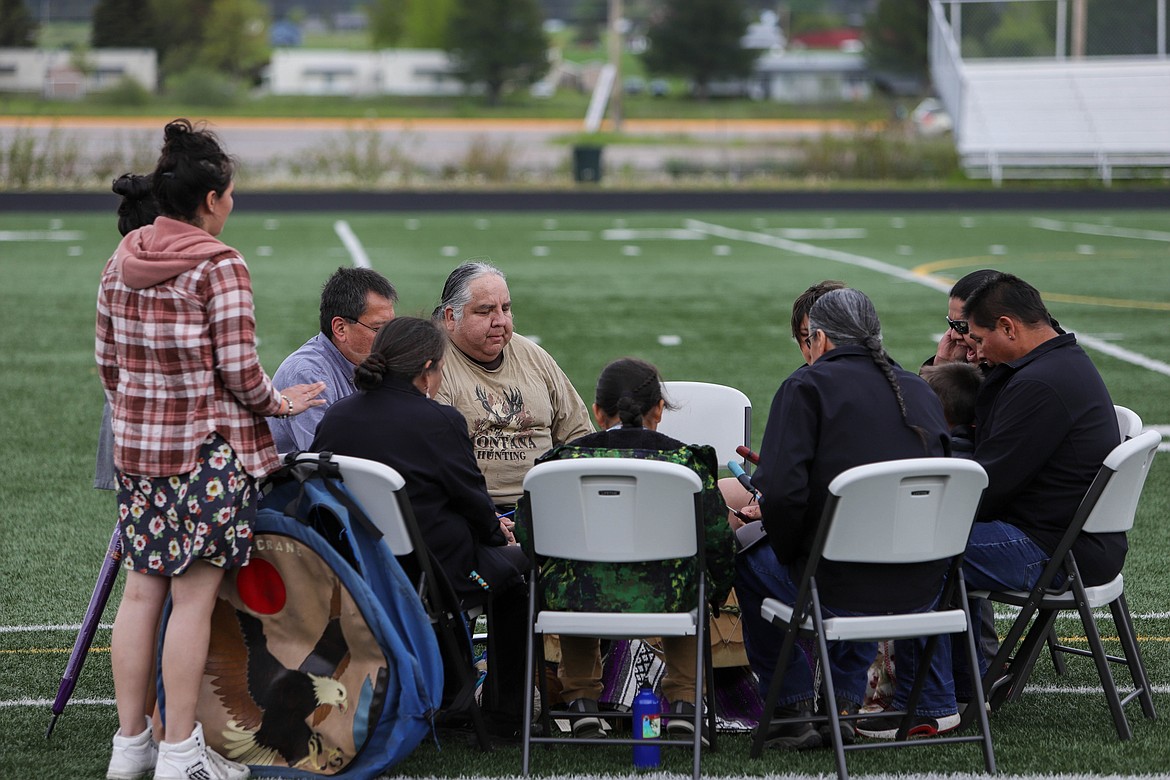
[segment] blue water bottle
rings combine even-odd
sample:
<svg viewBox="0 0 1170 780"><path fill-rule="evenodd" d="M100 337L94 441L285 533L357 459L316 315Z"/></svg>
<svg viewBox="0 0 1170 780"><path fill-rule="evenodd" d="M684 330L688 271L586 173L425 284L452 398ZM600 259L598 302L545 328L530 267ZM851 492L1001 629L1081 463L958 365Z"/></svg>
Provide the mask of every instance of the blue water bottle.
<svg viewBox="0 0 1170 780"><path fill-rule="evenodd" d="M643 678L638 692L633 701L632 709L633 717L633 736L635 740L660 738L661 732L661 714L660 703L648 681ZM633 750L633 761L635 769L657 769L661 762L661 751L658 743L649 745L634 745Z"/></svg>

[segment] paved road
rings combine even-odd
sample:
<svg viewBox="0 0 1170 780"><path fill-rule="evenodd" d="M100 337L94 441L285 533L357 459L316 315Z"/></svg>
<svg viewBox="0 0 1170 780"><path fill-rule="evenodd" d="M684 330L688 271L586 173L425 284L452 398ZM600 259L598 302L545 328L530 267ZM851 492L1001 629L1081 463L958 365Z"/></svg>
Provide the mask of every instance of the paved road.
<svg viewBox="0 0 1170 780"><path fill-rule="evenodd" d="M506 148L513 165L522 170L551 171L566 166L571 152L565 137L582 132L582 122L564 120L474 119L380 119L372 120L220 118L208 120L232 154L251 167L266 171L306 163L322 155L338 158L346 147L366 154L373 144L382 155L402 155L427 169L462 168L475 146L490 154ZM725 164L783 158L776 141L849 131L854 125L839 121L797 120L628 120L622 129L631 136L649 137L647 143L611 144L605 148L605 167L660 172L669 161ZM41 148L50 143L75 150L82 161L118 156L141 167L155 155L166 118L56 117L0 117L0 150L9 149L17 137L33 137Z"/></svg>

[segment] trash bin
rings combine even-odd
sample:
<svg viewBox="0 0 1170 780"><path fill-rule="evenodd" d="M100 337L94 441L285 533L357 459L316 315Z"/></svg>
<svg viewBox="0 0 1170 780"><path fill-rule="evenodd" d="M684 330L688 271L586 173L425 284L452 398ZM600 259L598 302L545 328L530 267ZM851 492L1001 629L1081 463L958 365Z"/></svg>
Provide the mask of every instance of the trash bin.
<svg viewBox="0 0 1170 780"><path fill-rule="evenodd" d="M573 170L575 182L595 183L600 181L602 175L601 162L602 146L597 146L578 145L573 147Z"/></svg>

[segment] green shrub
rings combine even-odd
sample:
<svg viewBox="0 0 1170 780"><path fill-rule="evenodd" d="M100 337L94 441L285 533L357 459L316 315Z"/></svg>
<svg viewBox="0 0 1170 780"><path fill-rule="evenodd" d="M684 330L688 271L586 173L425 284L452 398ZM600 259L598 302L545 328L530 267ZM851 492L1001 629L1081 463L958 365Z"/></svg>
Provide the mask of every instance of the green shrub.
<svg viewBox="0 0 1170 780"><path fill-rule="evenodd" d="M150 104L153 98L152 93L137 80L129 76L123 76L116 84L109 88L93 94L92 99L101 105L116 106L142 107Z"/></svg>
<svg viewBox="0 0 1170 780"><path fill-rule="evenodd" d="M167 94L173 101L183 104L202 107L220 108L233 106L239 102L243 95L243 90L239 82L224 74L202 66L195 66L168 78L166 85Z"/></svg>

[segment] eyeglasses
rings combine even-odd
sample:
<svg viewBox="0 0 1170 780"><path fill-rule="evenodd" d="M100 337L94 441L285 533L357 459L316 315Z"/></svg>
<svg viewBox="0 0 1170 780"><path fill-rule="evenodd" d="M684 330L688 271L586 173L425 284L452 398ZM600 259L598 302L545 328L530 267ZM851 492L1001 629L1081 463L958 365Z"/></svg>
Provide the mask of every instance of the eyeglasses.
<svg viewBox="0 0 1170 780"><path fill-rule="evenodd" d="M946 318L949 328L954 330L957 333L961 335L967 335L969 332L969 323L965 320L951 320L948 315Z"/></svg>
<svg viewBox="0 0 1170 780"><path fill-rule="evenodd" d="M360 319L352 319L346 318L351 322L359 324L368 329L372 332L376 334L379 332L382 326L377 327L373 327L365 323L360 321Z"/></svg>

